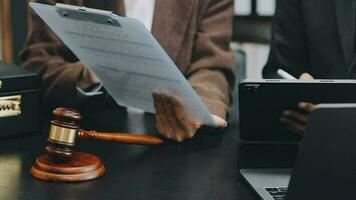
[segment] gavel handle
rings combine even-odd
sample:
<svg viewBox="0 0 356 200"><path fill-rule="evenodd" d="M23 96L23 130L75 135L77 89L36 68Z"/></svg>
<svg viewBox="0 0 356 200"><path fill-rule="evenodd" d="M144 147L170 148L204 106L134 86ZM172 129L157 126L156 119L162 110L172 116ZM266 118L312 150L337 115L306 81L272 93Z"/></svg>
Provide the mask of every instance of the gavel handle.
<svg viewBox="0 0 356 200"><path fill-rule="evenodd" d="M146 135L131 134L123 133L106 133L94 131L79 130L78 135L81 138L88 139L92 139L106 141L110 141L131 144L153 145L164 143L162 139L158 137Z"/></svg>

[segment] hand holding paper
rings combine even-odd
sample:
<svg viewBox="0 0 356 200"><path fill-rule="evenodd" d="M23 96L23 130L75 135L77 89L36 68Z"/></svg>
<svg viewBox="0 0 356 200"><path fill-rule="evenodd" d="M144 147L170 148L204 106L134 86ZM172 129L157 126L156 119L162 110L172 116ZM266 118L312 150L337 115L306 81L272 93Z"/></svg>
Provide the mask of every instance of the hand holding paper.
<svg viewBox="0 0 356 200"><path fill-rule="evenodd" d="M58 4L52 6L34 3L30 3L32 8L75 55L87 67L93 72L106 90L119 105L138 108L148 112L154 112L154 101L151 94L155 91L163 91L167 93L175 94L186 110L187 115L191 118L197 119L205 125L217 127L217 125L206 107L182 73L153 36L139 21L132 19L117 16L111 12L68 5Z"/></svg>
<svg viewBox="0 0 356 200"><path fill-rule="evenodd" d="M152 94L154 101L155 111L156 117L156 127L159 132L168 139L172 139L181 142L184 140L192 138L196 133L197 130L203 125L200 121L195 119L191 119L186 112L186 110L176 97L168 94L155 92ZM227 122L218 116L212 115L212 117L218 125L219 127L224 128L227 126Z"/></svg>

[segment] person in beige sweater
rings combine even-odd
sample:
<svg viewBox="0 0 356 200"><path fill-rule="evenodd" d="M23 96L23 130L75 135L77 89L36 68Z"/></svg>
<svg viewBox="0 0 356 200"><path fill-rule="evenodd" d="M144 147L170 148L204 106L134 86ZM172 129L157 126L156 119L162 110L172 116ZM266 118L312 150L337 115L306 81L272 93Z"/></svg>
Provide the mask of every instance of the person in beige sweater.
<svg viewBox="0 0 356 200"><path fill-rule="evenodd" d="M233 0L155 0L152 27L152 33L179 68L206 105L215 119L222 127L226 126L226 118L231 98L231 92L235 79L233 70L234 66L234 56L229 46L232 33L233 5ZM88 69L65 47L55 35L44 23L44 22L30 10L29 15L29 28L28 37L24 48L19 55L23 62L23 66L28 69L36 70L42 78L45 98L47 105L66 106L75 107L75 97L77 93L77 86L86 91L99 83ZM188 117L183 106L174 96L169 94L153 93L156 112L156 127L161 134L168 138L180 141L193 137L202 124L194 119ZM125 0L103 0L99 1L93 0L35 0L34 2L50 4L62 3L114 11L118 15L125 16Z"/></svg>

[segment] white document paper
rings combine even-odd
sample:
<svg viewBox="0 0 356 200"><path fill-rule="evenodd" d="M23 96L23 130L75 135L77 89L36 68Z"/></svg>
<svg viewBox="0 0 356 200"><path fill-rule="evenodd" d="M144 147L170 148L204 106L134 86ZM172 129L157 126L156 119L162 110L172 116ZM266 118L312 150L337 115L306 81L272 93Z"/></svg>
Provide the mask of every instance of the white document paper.
<svg viewBox="0 0 356 200"><path fill-rule="evenodd" d="M30 3L32 8L57 35L70 50L80 59L83 64L94 72L106 89L118 104L137 108L154 113L152 92L156 91L161 92L166 92L174 95L181 101L190 117L200 121L207 125L216 127L215 123L206 107L183 75L149 31L145 28L143 24L136 20L117 16L108 12L84 8L80 12L79 7L69 7L61 5L57 7L34 3Z"/></svg>

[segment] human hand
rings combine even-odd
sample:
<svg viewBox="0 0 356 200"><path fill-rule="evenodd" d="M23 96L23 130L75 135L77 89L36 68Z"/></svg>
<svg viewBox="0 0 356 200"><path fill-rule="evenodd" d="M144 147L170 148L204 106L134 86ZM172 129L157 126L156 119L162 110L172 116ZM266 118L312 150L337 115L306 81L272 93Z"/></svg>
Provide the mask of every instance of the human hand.
<svg viewBox="0 0 356 200"><path fill-rule="evenodd" d="M154 100L154 105L156 113L156 127L159 132L165 137L176 141L181 142L187 139L193 138L197 131L203 124L199 120L190 119L184 107L177 98L172 95L167 94L163 93L154 92L152 95ZM211 115L215 121L219 126L223 128L227 126L227 124L225 120L215 115Z"/></svg>
<svg viewBox="0 0 356 200"><path fill-rule="evenodd" d="M297 111L287 110L283 111L281 118L280 116L280 121L285 124L286 124L288 129L296 133L300 134L304 134L307 125L309 120L309 114L315 109L315 105L307 102L301 102L297 105L300 110L301 111ZM314 80L313 76L312 76L308 73L304 73L300 75L299 80Z"/></svg>
<svg viewBox="0 0 356 200"><path fill-rule="evenodd" d="M281 122L287 125L287 128L292 131L299 134L304 134L307 125L308 125L310 113L315 110L316 106L314 104L306 102L301 102L298 104L298 108L302 111L298 111L286 110L282 113L282 117L280 119Z"/></svg>
<svg viewBox="0 0 356 200"><path fill-rule="evenodd" d="M312 76L308 73L304 73L300 75L299 80L314 80L314 77Z"/></svg>

